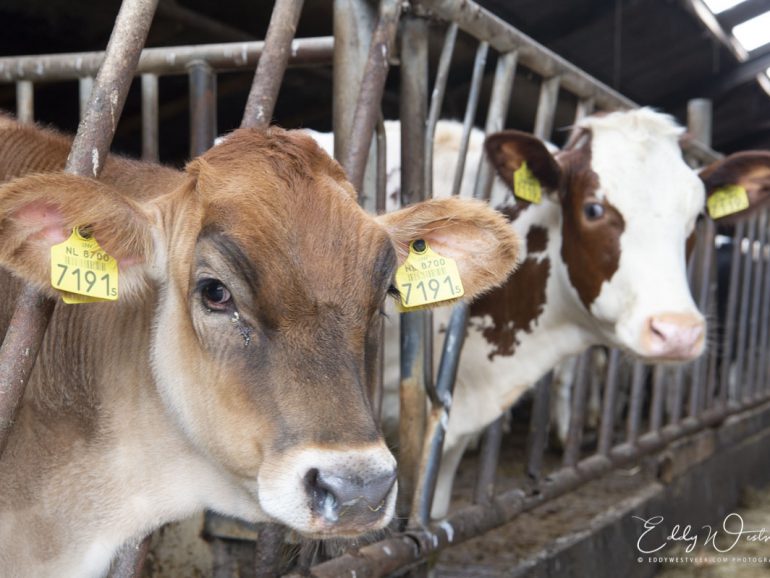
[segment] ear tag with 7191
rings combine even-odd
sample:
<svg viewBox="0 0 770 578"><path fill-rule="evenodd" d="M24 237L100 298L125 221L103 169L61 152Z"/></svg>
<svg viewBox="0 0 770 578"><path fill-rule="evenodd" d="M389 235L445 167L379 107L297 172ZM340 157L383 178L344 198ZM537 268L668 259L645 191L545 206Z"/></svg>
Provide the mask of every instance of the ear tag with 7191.
<svg viewBox="0 0 770 578"><path fill-rule="evenodd" d="M410 243L409 254L404 263L398 268L395 278L396 286L401 296L400 307L401 311L410 311L430 304L459 298L464 295L464 289L461 281L456 262L451 258L442 256L432 250L426 241L419 239Z"/></svg>
<svg viewBox="0 0 770 578"><path fill-rule="evenodd" d="M513 190L515 196L522 199L535 204L539 204L542 199L541 185L539 181L528 167L526 162L523 162L519 168L513 173Z"/></svg>
<svg viewBox="0 0 770 578"><path fill-rule="evenodd" d="M707 207L709 215L712 219L716 219L745 210L749 207L749 200L745 188L738 185L729 185L716 190L707 198Z"/></svg>
<svg viewBox="0 0 770 578"><path fill-rule="evenodd" d="M63 301L69 304L103 301L113 301L118 299L118 268L117 261L103 250L92 236L82 236L76 226L67 240L51 247L51 285L61 292Z"/></svg>

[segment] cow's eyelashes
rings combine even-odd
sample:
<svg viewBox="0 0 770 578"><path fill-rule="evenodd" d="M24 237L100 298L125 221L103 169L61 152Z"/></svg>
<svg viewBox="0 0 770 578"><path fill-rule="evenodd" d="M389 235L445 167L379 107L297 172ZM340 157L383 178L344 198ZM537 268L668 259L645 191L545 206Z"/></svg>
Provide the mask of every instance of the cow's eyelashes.
<svg viewBox="0 0 770 578"><path fill-rule="evenodd" d="M232 295L226 286L220 281L216 279L204 279L199 284L199 288L204 306L209 310L222 311L229 309L232 304Z"/></svg>
<svg viewBox="0 0 770 578"><path fill-rule="evenodd" d="M604 216L605 212L604 206L600 203L596 202L586 202L583 207L583 211L586 218L590 221L598 220Z"/></svg>

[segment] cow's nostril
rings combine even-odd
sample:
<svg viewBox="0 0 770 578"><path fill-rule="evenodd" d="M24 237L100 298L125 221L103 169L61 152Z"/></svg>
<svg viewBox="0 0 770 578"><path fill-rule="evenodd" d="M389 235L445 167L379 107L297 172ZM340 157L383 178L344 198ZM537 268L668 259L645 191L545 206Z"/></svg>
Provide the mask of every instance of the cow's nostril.
<svg viewBox="0 0 770 578"><path fill-rule="evenodd" d="M362 514L363 511L371 513L379 512L385 504L396 480L396 470L369 478L363 478L358 475L338 475L321 471L313 467L305 476L305 484L310 500L312 509L329 522L337 522L340 515L346 512Z"/></svg>
<svg viewBox="0 0 770 578"><path fill-rule="evenodd" d="M320 514L330 522L336 522L339 515L339 501L334 489L323 477L318 469L314 468L309 470L305 477L305 482L307 490L311 500L311 506L313 510Z"/></svg>
<svg viewBox="0 0 770 578"><path fill-rule="evenodd" d="M666 335L660 328L656 326L656 321L654 317L649 320L649 326L651 331L654 335L656 337L662 341L666 341Z"/></svg>

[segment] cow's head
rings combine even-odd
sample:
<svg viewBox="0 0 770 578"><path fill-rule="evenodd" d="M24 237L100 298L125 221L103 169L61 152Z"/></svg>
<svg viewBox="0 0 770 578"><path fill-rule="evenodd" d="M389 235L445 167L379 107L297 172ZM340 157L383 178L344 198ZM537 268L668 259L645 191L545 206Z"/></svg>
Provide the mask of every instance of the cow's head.
<svg viewBox="0 0 770 578"><path fill-rule="evenodd" d="M705 208L704 184L683 160L678 140L683 131L671 118L647 109L588 117L579 123L580 136L571 147L552 156L538 139L523 133L508 131L489 136L486 143L487 152L502 179L513 189L513 172L525 162L548 192L546 202L559 203L561 210L561 257L569 284L583 307L590 313L590 322L607 343L624 348L650 360L688 360L700 355L704 346L705 320L694 304L687 282L686 259L688 240L692 241L696 221ZM716 189L718 176L724 173L722 162L708 169ZM736 179L737 163L731 163L731 178ZM757 163L744 163L744 167L758 167Z"/></svg>
<svg viewBox="0 0 770 578"><path fill-rule="evenodd" d="M241 129L191 164L176 189L142 203L99 181L63 174L24 177L0 187L0 264L50 294L50 246L63 240L74 226L89 225L100 245L119 260L121 272L120 302L100 307L121 307L145 299L153 309L151 355L155 383L169 414L193 445L251 494L258 506L253 519L270 517L309 535L349 535L386 526L392 515L395 498L395 461L384 443L370 409L368 382L372 379L383 306L411 239L424 238L437 253L456 258L468 299L502 282L515 264L518 242L501 216L481 203L452 199L422 203L376 219L363 212L340 167L303 134L275 129L264 132Z"/></svg>

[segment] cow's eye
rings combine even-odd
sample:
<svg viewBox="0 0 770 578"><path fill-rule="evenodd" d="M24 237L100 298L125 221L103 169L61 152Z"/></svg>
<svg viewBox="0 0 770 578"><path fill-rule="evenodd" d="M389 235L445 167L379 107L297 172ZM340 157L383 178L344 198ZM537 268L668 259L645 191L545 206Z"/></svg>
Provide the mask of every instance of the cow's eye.
<svg viewBox="0 0 770 578"><path fill-rule="evenodd" d="M595 202L589 202L584 205L583 210L585 217L589 220L597 220L604 216L605 210L603 205L599 203Z"/></svg>
<svg viewBox="0 0 770 578"><path fill-rule="evenodd" d="M231 293L223 283L215 279L208 279L203 282L201 288L201 293L204 304L207 308L214 310L224 310L229 306L232 300Z"/></svg>

